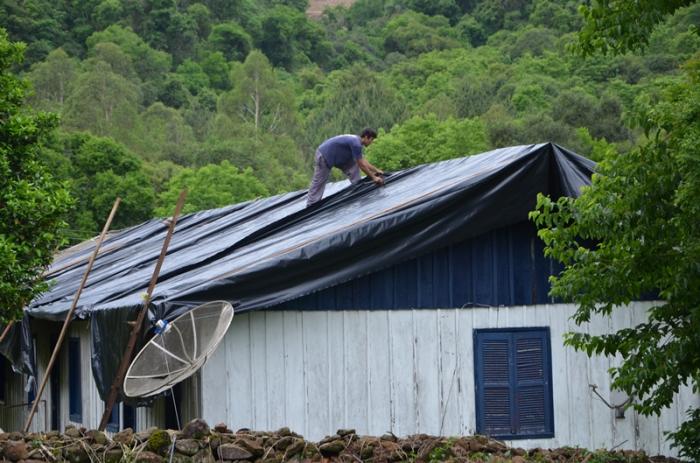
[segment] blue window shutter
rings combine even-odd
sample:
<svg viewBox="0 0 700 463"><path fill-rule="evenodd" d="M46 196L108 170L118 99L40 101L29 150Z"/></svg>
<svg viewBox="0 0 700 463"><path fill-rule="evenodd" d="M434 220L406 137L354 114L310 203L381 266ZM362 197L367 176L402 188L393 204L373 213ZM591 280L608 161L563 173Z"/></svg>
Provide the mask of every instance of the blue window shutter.
<svg viewBox="0 0 700 463"><path fill-rule="evenodd" d="M550 352L549 345L549 330L533 330L513 333L516 376L515 392L516 408L518 413L516 433L524 435L541 435L553 432L551 414L552 407L551 380L551 369L549 365Z"/></svg>
<svg viewBox="0 0 700 463"><path fill-rule="evenodd" d="M491 336L486 336L480 343L480 361L481 380L479 386L482 397L480 402L483 406L482 420L483 432L489 435L512 434L512 406L510 390L509 340Z"/></svg>
<svg viewBox="0 0 700 463"><path fill-rule="evenodd" d="M80 339L76 337L70 337L68 341L68 366L69 370L68 374L69 384L69 419L74 422L78 423L82 422L82 405L81 370L80 366L81 360L80 343Z"/></svg>
<svg viewBox="0 0 700 463"><path fill-rule="evenodd" d="M493 329L475 330L474 336L477 432L495 437L514 439L553 436L553 424L549 332L548 328L516 329Z"/></svg>

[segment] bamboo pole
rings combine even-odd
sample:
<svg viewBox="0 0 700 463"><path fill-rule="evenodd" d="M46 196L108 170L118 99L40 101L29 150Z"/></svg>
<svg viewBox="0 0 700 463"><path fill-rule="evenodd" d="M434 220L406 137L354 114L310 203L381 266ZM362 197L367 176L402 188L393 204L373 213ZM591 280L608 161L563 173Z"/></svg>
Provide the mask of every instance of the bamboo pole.
<svg viewBox="0 0 700 463"><path fill-rule="evenodd" d="M62 343L66 335L76 307L87 280L100 249L101 245L115 215L122 198L117 197L93 251L78 289L75 295L71 306L63 324L62 328L46 370L40 387L37 393L24 427L24 432L28 431L45 387L49 379L51 371L60 351Z"/></svg>
<svg viewBox="0 0 700 463"><path fill-rule="evenodd" d="M7 334L12 327L14 323L14 319L13 321L10 321L5 328L0 336L0 343L2 343L3 342Z"/></svg>
<svg viewBox="0 0 700 463"><path fill-rule="evenodd" d="M133 326L131 334L125 351L110 389L108 397L105 403L105 409L98 430L103 431L107 424L121 387L125 375L127 370L146 315L157 280L179 215L182 209L187 193L186 189L180 193L173 216L170 222L169 228L147 290L142 308Z"/></svg>

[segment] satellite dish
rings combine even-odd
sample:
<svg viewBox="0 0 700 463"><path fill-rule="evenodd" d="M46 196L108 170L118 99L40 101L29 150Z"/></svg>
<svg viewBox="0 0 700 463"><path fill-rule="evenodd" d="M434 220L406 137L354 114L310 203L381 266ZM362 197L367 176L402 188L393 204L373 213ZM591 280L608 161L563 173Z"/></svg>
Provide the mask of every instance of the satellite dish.
<svg viewBox="0 0 700 463"><path fill-rule="evenodd" d="M231 303L223 301L215 301L201 305L169 322L158 320L156 335L141 349L132 362L126 374L123 387L124 394L129 397L148 397L162 392L195 373L215 350L231 323L234 313Z"/></svg>

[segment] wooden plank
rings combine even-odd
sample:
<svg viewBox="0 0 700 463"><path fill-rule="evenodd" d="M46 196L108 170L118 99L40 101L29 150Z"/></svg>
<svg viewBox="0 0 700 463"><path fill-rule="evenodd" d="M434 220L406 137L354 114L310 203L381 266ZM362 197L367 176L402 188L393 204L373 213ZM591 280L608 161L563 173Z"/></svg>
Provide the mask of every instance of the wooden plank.
<svg viewBox="0 0 700 463"><path fill-rule="evenodd" d="M345 426L355 429L359 432L367 431L368 427L369 404L367 390L367 370L368 366L367 333L367 311L345 311L344 332L345 372L346 396L344 404Z"/></svg>
<svg viewBox="0 0 700 463"><path fill-rule="evenodd" d="M206 386L206 391L201 394L202 406L202 416L206 417L207 421L214 424L222 422L229 424L230 408L230 400L231 368L228 359L228 352L231 347L232 339L231 329L229 330L219 346L206 363L201 370L202 384ZM241 321L235 316L231 324L236 324ZM212 393L209 391L218 391L219 393Z"/></svg>
<svg viewBox="0 0 700 463"><path fill-rule="evenodd" d="M328 365L329 369L328 374L328 397L329 419L330 427L323 432L330 433L343 426L345 422L345 412L346 390L345 374L346 374L344 361L345 353L345 335L344 331L345 315L344 311L328 313Z"/></svg>
<svg viewBox="0 0 700 463"><path fill-rule="evenodd" d="M414 373L417 403L417 432L438 435L440 427L440 389L438 378L441 373L438 369L440 368L438 342L437 318L435 310L415 310L414 315L414 324L415 352Z"/></svg>
<svg viewBox="0 0 700 463"><path fill-rule="evenodd" d="M613 446L623 448L636 448L636 433L635 431L638 417L636 412L630 408L626 413L624 419L618 419L614 421L612 440ZM610 319L611 330L616 331L630 326L630 315L628 310L613 310ZM621 362L621 357L611 358L611 366L618 366Z"/></svg>
<svg viewBox="0 0 700 463"><path fill-rule="evenodd" d="M414 311L410 310L393 311L390 323L391 368L392 388L392 427L391 431L398 436L404 436L416 433L416 413L415 390L413 378L414 368L413 315Z"/></svg>
<svg viewBox="0 0 700 463"><path fill-rule="evenodd" d="M306 389L305 393L306 407L306 426L305 435L309 437L323 435L328 432L329 422L329 407L328 378L329 371L328 364L328 334L327 313L319 311L302 312L303 322L304 350L306 381Z"/></svg>
<svg viewBox="0 0 700 463"><path fill-rule="evenodd" d="M268 384L268 379L267 374L269 370L266 363L267 357L266 312L262 311L255 311L250 314L250 348L251 390L252 418L251 425L253 429L270 429L269 425L268 406L270 398L269 392L267 388Z"/></svg>
<svg viewBox="0 0 700 463"><path fill-rule="evenodd" d="M567 362L567 352L568 348L564 348L563 337L568 330L567 318L572 314L565 305L547 305L551 338L552 360L553 369L552 373L555 432L554 446L567 445L572 445L572 435L571 426L577 419L575 413L570 404L569 364Z"/></svg>
<svg viewBox="0 0 700 463"><path fill-rule="evenodd" d="M660 419L659 415L646 416L638 415L636 449L643 449L651 455L660 454L664 438L661 434ZM630 327L635 327L648 319L647 312L647 306L639 303L633 303L625 308L616 310L624 310L628 312L630 317Z"/></svg>
<svg viewBox="0 0 700 463"><path fill-rule="evenodd" d="M368 427L363 431L370 435L381 435L391 428L391 419L390 404L391 400L390 373L390 344L388 319L391 315L391 311L372 311L367 313L367 378L368 414Z"/></svg>
<svg viewBox="0 0 700 463"><path fill-rule="evenodd" d="M591 425L589 429L591 440L595 448L612 448L614 444L612 440L615 417L615 411L610 409L597 395L591 394ZM611 380L609 372L610 360L606 355L595 355L588 360L589 377L591 384L596 386L597 391L608 403L612 404L610 384ZM587 329L590 334L597 335L610 332L610 318L595 315L591 320Z"/></svg>
<svg viewBox="0 0 700 463"><path fill-rule="evenodd" d="M459 352L457 345L457 310L437 310L438 324L438 333L440 374L439 379L440 405L439 409L440 417L438 435L460 435L460 398L458 392Z"/></svg>
<svg viewBox="0 0 700 463"><path fill-rule="evenodd" d="M265 363L267 371L266 382L268 418L267 429L273 430L289 425L286 420L285 399L284 393L286 386L286 376L284 355L285 337L283 312L275 311L267 311L265 319L266 321L266 347L265 352L266 358Z"/></svg>
<svg viewBox="0 0 700 463"><path fill-rule="evenodd" d="M287 425L297 433L304 434L306 425L305 412L306 408L305 393L304 343L302 325L302 312L296 311L283 311L284 333L285 390L283 395L284 399Z"/></svg>
<svg viewBox="0 0 700 463"><path fill-rule="evenodd" d="M460 428L457 434L464 435L472 435L476 433L475 392L474 379L473 322L474 314L479 310L475 309L460 309L457 313L457 320L456 339L459 362L459 367L457 377L457 394L459 406L459 412L460 416L459 423Z"/></svg>
<svg viewBox="0 0 700 463"><path fill-rule="evenodd" d="M590 448L594 446L590 439L591 434L590 425L591 421L592 393L591 389L589 385L591 382L588 375L588 358L585 352L577 351L570 347L566 347L566 360L568 368L567 374L569 386L568 388L569 394L570 428L570 438L572 442L580 443L580 445L586 448ZM579 331L586 332L586 326L579 327L569 318L567 318L568 326L567 332Z"/></svg>
<svg viewBox="0 0 700 463"><path fill-rule="evenodd" d="M253 387L251 365L251 342L250 313L245 313L234 317L225 339L226 343L226 348L228 391L228 416L225 422L231 426L233 430L240 428L253 428Z"/></svg>
<svg viewBox="0 0 700 463"><path fill-rule="evenodd" d="M60 350L69 327L73 319L74 313L81 295L98 254L102 243L110 227L122 198L117 197L110 212L92 253L86 266L86 268L73 299L72 303L67 313L62 327L51 356L46 365L42 382L37 391L36 396L29 413L23 430L27 432L31 426L32 420L49 379L52 368L59 355ZM6 335L7 329L2 333L2 339Z"/></svg>

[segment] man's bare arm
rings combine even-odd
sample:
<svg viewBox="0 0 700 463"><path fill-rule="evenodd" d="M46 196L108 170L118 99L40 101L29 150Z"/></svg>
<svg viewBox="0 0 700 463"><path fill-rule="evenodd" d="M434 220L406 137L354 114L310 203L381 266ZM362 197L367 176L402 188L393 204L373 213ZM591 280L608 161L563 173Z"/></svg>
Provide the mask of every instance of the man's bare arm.
<svg viewBox="0 0 700 463"><path fill-rule="evenodd" d="M367 176L371 178L374 183L378 185L384 185L384 181L382 177L383 171L375 167L364 158L357 159L358 166Z"/></svg>

